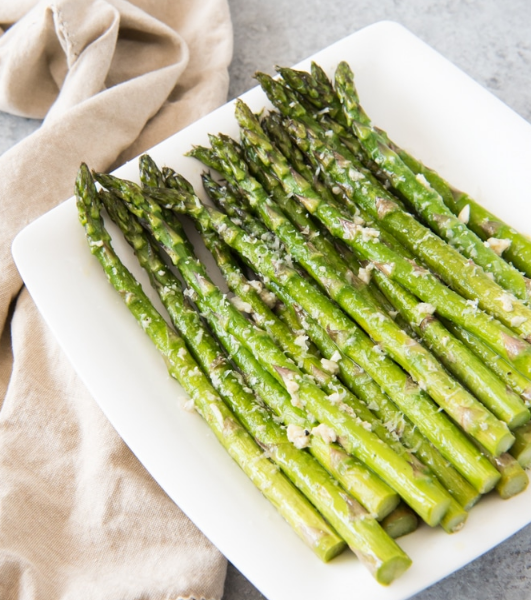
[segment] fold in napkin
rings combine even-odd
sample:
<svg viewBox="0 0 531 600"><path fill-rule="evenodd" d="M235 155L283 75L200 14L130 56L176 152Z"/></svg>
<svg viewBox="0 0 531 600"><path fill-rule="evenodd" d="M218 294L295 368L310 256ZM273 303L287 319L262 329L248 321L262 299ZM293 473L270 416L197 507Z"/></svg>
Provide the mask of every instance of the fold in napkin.
<svg viewBox="0 0 531 600"><path fill-rule="evenodd" d="M59 600L221 598L226 566L225 560L162 491L119 438L72 369L38 313L17 272L9 250L14 237L29 222L72 195L75 175L81 160L100 171L131 158L224 102L228 84L227 68L232 53L232 33L227 0L43 0L4 0L0 5L0 110L45 120L40 129L0 157L0 394L0 413L0 598L14 600Z"/></svg>

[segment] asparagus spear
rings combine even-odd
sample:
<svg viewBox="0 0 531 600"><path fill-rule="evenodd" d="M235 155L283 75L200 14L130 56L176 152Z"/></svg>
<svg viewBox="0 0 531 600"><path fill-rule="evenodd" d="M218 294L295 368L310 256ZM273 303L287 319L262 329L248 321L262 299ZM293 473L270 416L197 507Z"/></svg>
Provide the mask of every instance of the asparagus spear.
<svg viewBox="0 0 531 600"><path fill-rule="evenodd" d="M352 285L343 281L327 258L306 242L280 211L276 210L262 188L248 173L245 165L233 151L229 156L229 149L216 144L216 148L233 170L232 175L246 192L248 200L260 213L266 225L280 237L293 257L327 290L328 294L380 344L405 369L425 384L430 395L472 436L496 456L508 449L514 440L504 424L500 422L446 372L428 351L402 331L386 313L378 308ZM248 108L241 101L236 103L236 116L240 124L254 129L242 129L242 134L253 146L266 166L273 168L287 193L304 194L321 198L306 181L301 185L301 178L297 179L292 175L293 171L284 158L271 144Z"/></svg>
<svg viewBox="0 0 531 600"><path fill-rule="evenodd" d="M109 235L105 229L100 214L100 207L96 189L87 167L82 164L76 182L76 198L80 220L85 229L91 251L100 262L110 282L123 297L129 309L165 359L170 375L176 379L190 396L196 409L234 460L301 538L322 560L329 560L344 548L343 542L327 524L311 505L265 456L263 452L220 399L187 350L183 341L167 324L151 303L132 275L123 265L112 248Z"/></svg>
<svg viewBox="0 0 531 600"><path fill-rule="evenodd" d="M273 234L259 221L251 216L247 209L243 207L246 203L244 198L240 196L226 185L219 185L208 173L202 173L202 182L207 194L216 206L225 212L236 224L240 225L250 234L258 238L267 243L270 248L274 251L285 254L286 252L280 240ZM274 303L274 296L268 292L265 287L262 292L270 297L265 301L269 304Z"/></svg>
<svg viewBox="0 0 531 600"><path fill-rule="evenodd" d="M337 68L335 77L336 89L344 110L344 115L356 134L367 154L376 162L386 175L392 186L400 192L429 226L463 254L491 273L499 284L523 300L527 299L527 290L525 281L521 274L488 247L447 208L441 197L429 184L422 175L415 175L392 149L386 145L383 137L375 131L370 120L361 108L354 84L354 77L347 63L341 62Z"/></svg>
<svg viewBox="0 0 531 600"><path fill-rule="evenodd" d="M462 328L456 326L450 322L445 322L446 327L457 338L465 344L511 389L523 398L528 407L530 403L531 382L506 361L477 338ZM513 430L515 441L509 452L517 459L523 468L531 467L531 435L527 432L531 431L529 423Z"/></svg>
<svg viewBox="0 0 531 600"><path fill-rule="evenodd" d="M528 423L515 431L515 442L511 448L510 453L513 457L517 459L520 465L525 469L529 468L531 465L531 424Z"/></svg>
<svg viewBox="0 0 531 600"><path fill-rule="evenodd" d="M391 143L390 147L396 152L401 159L414 173L423 175L432 187L439 193L446 205L456 216L464 221L471 230L487 244L527 276L531 278L531 241L524 235L520 233L479 204L464 192L459 191L452 187L439 175L434 171L426 167L403 150ZM526 278L525 282L529 293L530 283Z"/></svg>
<svg viewBox="0 0 531 600"><path fill-rule="evenodd" d="M477 337L470 333L465 329L445 319L444 323L447 329L457 338L469 347L505 384L522 397L528 407L531 402L531 380L524 376L518 371L506 360L494 351Z"/></svg>
<svg viewBox="0 0 531 600"><path fill-rule="evenodd" d="M340 125L325 116L321 117L320 122L315 119L300 102L298 97L291 89L280 82L263 73L256 73L255 76L271 102L285 117L297 119L321 138L326 140L345 158L361 166L360 159L365 156L362 145ZM351 144L347 147L344 142L345 137L350 138Z"/></svg>
<svg viewBox="0 0 531 600"><path fill-rule="evenodd" d="M405 503L401 503L393 512L381 521L381 525L389 536L395 539L409 534L416 530L418 526L418 520L416 515Z"/></svg>
<svg viewBox="0 0 531 600"><path fill-rule="evenodd" d="M399 283L425 302L435 306L439 315L455 322L481 338L496 351L514 364L524 374L531 373L531 346L515 335L506 327L478 309L477 301L466 300L439 282L433 274L403 258L400 254L378 241L377 236L370 240L364 239L363 228L344 216L333 204L321 202L320 198L312 197L308 194L297 196L310 212L318 217L328 230L352 248L356 254L372 262L388 276ZM348 194L351 184L348 180L341 180L341 172L345 173L349 166L341 162L321 141L317 139L308 131L293 122L288 126L299 144L305 148L331 173L333 178ZM381 208L381 217L398 212L396 205L384 203ZM506 308L513 308L513 301L505 294L501 294L497 298L501 307L502 301L511 305L505 304ZM448 263L453 259L449 254ZM512 311L505 311L506 315Z"/></svg>
<svg viewBox="0 0 531 600"><path fill-rule="evenodd" d="M501 478L496 487L496 489L502 499L508 499L524 491L529 486L529 478L516 458L509 453L505 453L499 457L491 460L501 474Z"/></svg>
<svg viewBox="0 0 531 600"><path fill-rule="evenodd" d="M321 114L326 114L338 122L345 127L349 127L348 122L343 113L341 102L335 91L331 82L321 67L316 63L312 61L311 68L311 73L283 67L277 67L276 70L286 82L288 86L299 94L310 105Z"/></svg>
<svg viewBox="0 0 531 600"><path fill-rule="evenodd" d="M141 264L146 269L173 321L216 390L270 457L326 518L334 527L380 583L388 584L408 567L411 561L385 534L375 520L356 502L341 491L334 481L312 457L289 442L285 431L275 422L269 413L258 405L254 396L245 388L221 353L217 344L201 322L199 315L186 303L177 279L167 268L155 249L148 241L139 224L132 219L126 208L115 203L106 203L113 218L120 226L128 241L132 245Z"/></svg>

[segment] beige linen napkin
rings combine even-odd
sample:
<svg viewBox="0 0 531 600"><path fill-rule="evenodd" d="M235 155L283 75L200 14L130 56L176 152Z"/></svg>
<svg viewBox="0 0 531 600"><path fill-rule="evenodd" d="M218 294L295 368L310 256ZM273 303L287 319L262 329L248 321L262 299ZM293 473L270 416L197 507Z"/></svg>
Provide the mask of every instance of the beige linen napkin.
<svg viewBox="0 0 531 600"><path fill-rule="evenodd" d="M227 68L232 52L232 32L226 0L3 0L0 4L0 110L45 119L43 126L0 158L0 402L0 542L0 599L5 600L84 600L221 598L226 566L225 560L157 486L111 427L66 360L37 311L14 266L10 250L14 237L25 225L72 194L75 174L81 160L100 171L134 156L224 102L228 83Z"/></svg>

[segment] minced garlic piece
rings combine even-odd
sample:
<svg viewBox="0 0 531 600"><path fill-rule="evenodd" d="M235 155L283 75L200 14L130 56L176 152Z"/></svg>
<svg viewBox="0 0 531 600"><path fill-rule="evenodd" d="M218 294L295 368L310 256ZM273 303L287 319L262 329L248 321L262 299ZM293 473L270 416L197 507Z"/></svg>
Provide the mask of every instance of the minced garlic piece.
<svg viewBox="0 0 531 600"><path fill-rule="evenodd" d="M297 393L299 389L299 384L295 381L292 379L285 379L286 387L287 391L292 395Z"/></svg>
<svg viewBox="0 0 531 600"><path fill-rule="evenodd" d="M251 313L252 313L253 310L251 305L247 302L243 301L239 296L233 296L230 300L234 307L238 309L240 312Z"/></svg>
<svg viewBox="0 0 531 600"><path fill-rule="evenodd" d="M341 403L345 396L345 392L344 390L341 392L335 392L327 396L328 400L333 404L336 404Z"/></svg>
<svg viewBox="0 0 531 600"><path fill-rule="evenodd" d="M317 435L321 437L325 443L329 443L337 441L337 436L334 430L322 423L320 425L312 429L312 434Z"/></svg>
<svg viewBox="0 0 531 600"><path fill-rule="evenodd" d="M333 374L337 373L339 370L338 364L334 361L326 359L327 358L321 358L321 363L324 369Z"/></svg>
<svg viewBox="0 0 531 600"><path fill-rule="evenodd" d="M502 294L500 297L501 304L503 309L508 312L509 312L513 311L512 296L508 294Z"/></svg>
<svg viewBox="0 0 531 600"><path fill-rule="evenodd" d="M308 336L301 334L296 337L294 341L295 344L304 349L307 349L307 344Z"/></svg>
<svg viewBox="0 0 531 600"><path fill-rule="evenodd" d="M497 255L501 256L504 251L511 245L511 240L507 239L500 238L496 238L490 237L485 243L486 246L491 248Z"/></svg>
<svg viewBox="0 0 531 600"><path fill-rule="evenodd" d="M419 303L416 307L417 312L420 314L429 314L429 315L433 314L436 310L436 308L432 305L428 303Z"/></svg>
<svg viewBox="0 0 531 600"><path fill-rule="evenodd" d="M342 357L339 351L337 349L330 358L331 361L336 362L336 363L340 361Z"/></svg>
<svg viewBox="0 0 531 600"><path fill-rule="evenodd" d="M367 227L363 227L361 230L363 241L367 242L371 240L375 239L379 237L380 233L379 231L373 228Z"/></svg>
<svg viewBox="0 0 531 600"><path fill-rule="evenodd" d="M417 174L416 175L416 180L420 183L425 187L429 189L431 188L430 184L429 183L423 174L419 173Z"/></svg>
<svg viewBox="0 0 531 600"><path fill-rule="evenodd" d="M518 327L528 320L526 319L528 318L521 316L516 316L511 319L511 327Z"/></svg>
<svg viewBox="0 0 531 600"><path fill-rule="evenodd" d="M358 272L358 276L365 284L369 284L371 280L371 275L372 265L369 265L365 268L360 268Z"/></svg>
<svg viewBox="0 0 531 600"><path fill-rule="evenodd" d="M468 204L463 208L458 215L458 220L465 224L468 224L470 216L470 205Z"/></svg>
<svg viewBox="0 0 531 600"><path fill-rule="evenodd" d="M305 448L309 445L310 439L308 430L304 429L298 425L290 424L287 428L287 436L289 441L294 444L295 448L301 449Z"/></svg>
<svg viewBox="0 0 531 600"><path fill-rule="evenodd" d="M195 408L194 401L190 399L188 401L184 403L183 407L186 411L190 412L194 412Z"/></svg>

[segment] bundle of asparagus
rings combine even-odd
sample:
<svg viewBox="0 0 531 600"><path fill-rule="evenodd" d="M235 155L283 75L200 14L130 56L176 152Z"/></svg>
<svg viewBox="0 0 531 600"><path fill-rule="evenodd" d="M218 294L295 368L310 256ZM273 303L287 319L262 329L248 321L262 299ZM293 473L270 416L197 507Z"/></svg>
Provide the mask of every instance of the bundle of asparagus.
<svg viewBox="0 0 531 600"><path fill-rule="evenodd" d="M304 541L323 560L330 560L348 545L381 584L389 584L412 564L393 539L416 529L417 517L452 534L464 526L468 512L481 497L495 488L502 498L510 498L528 487L526 469L531 462L531 311L530 307L531 242L392 142L385 132L375 127L361 106L350 67L339 64L333 85L315 63L310 74L280 67L280 79L256 75L276 109L260 119L240 100L235 106L241 141L222 135L210 136L211 148L195 147L189 152L220 176L203 173L203 185L210 202L205 204L187 180L167 166L161 170L147 155L140 158L140 185L106 174L93 174L82 164L76 184L77 207L92 251L100 261L110 281L165 358L170 374L182 384L198 411L230 454ZM170 328L114 253L100 213L102 205L124 234L170 315L174 328ZM186 236L178 216L190 216L228 285L230 297L216 287ZM185 285L167 265L171 261Z"/></svg>

